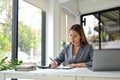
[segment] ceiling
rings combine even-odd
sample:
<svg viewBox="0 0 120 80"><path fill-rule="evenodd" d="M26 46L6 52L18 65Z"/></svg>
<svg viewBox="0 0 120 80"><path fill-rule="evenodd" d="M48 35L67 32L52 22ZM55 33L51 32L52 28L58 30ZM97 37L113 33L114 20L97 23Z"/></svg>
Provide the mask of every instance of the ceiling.
<svg viewBox="0 0 120 80"><path fill-rule="evenodd" d="M89 13L102 10L111 8L120 6L120 0L58 0L58 1L60 4L61 5L70 12L76 15L82 14Z"/></svg>
<svg viewBox="0 0 120 80"><path fill-rule="evenodd" d="M58 0L62 6L65 6L63 7L72 13L76 15L80 15L79 16L82 14L87 14L99 11L106 11L104 10L109 9L117 7L118 9L119 10L114 10L107 12L102 13L100 14L100 18L101 22L99 23L102 23L101 30L109 32L107 33L112 35L113 34L115 35L113 36L119 37L120 29L120 21L119 23L120 19L119 20L120 16L120 10L119 12L120 8L120 0ZM96 17L99 21L99 17L97 13L93 15ZM95 28L96 31L99 31L99 27L97 25Z"/></svg>

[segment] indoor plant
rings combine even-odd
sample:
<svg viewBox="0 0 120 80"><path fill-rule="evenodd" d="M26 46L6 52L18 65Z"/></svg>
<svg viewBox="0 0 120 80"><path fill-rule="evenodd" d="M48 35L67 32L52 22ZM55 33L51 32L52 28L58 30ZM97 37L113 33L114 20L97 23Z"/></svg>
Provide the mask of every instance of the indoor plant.
<svg viewBox="0 0 120 80"><path fill-rule="evenodd" d="M15 66L20 65L24 62L20 61L22 60L18 61L18 59L13 60L15 59L10 59L10 61L6 62L4 61L9 57L5 57L1 59L0 62L0 71L6 70L15 69Z"/></svg>

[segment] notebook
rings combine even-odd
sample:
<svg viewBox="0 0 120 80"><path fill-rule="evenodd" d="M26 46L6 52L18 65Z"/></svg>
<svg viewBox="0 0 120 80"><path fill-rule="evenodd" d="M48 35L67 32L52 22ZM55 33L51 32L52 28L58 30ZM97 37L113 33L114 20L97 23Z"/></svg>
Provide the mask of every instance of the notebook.
<svg viewBox="0 0 120 80"><path fill-rule="evenodd" d="M120 51L119 53L120 50L95 50L93 56L92 68L90 68L94 71L120 71Z"/></svg>
<svg viewBox="0 0 120 80"><path fill-rule="evenodd" d="M28 64L23 64L21 65L15 66L15 71L29 71L36 70L36 66L31 64L32 65Z"/></svg>

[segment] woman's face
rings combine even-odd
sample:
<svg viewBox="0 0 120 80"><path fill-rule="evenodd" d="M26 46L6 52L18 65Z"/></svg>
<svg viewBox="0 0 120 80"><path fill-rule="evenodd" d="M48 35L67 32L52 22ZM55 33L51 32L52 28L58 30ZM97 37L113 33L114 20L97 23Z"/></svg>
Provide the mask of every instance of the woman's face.
<svg viewBox="0 0 120 80"><path fill-rule="evenodd" d="M70 30L69 33L69 41L73 44L79 44L80 42L80 35L74 30Z"/></svg>

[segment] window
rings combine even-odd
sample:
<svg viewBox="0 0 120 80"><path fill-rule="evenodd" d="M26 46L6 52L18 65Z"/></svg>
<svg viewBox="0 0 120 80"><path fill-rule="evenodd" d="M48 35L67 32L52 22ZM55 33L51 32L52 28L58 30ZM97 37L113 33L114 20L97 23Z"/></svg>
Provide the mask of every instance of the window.
<svg viewBox="0 0 120 80"><path fill-rule="evenodd" d="M41 9L38 8L28 3L23 0L19 0L19 16L18 20L19 18L18 25L18 58L23 60L25 62L34 62L39 64L40 66L41 62L41 30L42 26L41 28L42 23L41 25L42 21L42 13ZM26 60L22 55L19 54L22 52L23 52L29 56Z"/></svg>
<svg viewBox="0 0 120 80"><path fill-rule="evenodd" d="M83 27L85 31L85 33L89 42L89 43L93 45L94 49L120 49L120 7L116 7L118 8L114 8L107 10L105 10L93 13L87 14L81 16L82 22Z"/></svg>
<svg viewBox="0 0 120 80"><path fill-rule="evenodd" d="M64 45L69 43L69 36L68 35L70 27L75 23L75 16L71 14L66 10L62 8L61 7L60 16L60 26L61 24L60 30L61 34L60 32L60 44L61 44L60 48L62 49Z"/></svg>
<svg viewBox="0 0 120 80"><path fill-rule="evenodd" d="M45 33L45 20L46 12L43 11L39 8L23 0L19 0L18 2L19 6L18 11L19 12L18 15L18 31L15 35L12 35L13 30L12 27L12 9L13 11L12 4L12 0L0 0L0 58L2 58L8 56L8 59L11 59L14 54L12 56L12 45L16 45L14 46L17 47L18 51L18 58L19 60L23 60L23 62L34 62L38 64L39 65L41 65L41 59L43 59L45 58L44 54L42 58L41 53L41 52L45 50L45 41L45 37L43 33ZM12 37L16 37L14 36L18 34L18 36L17 36L18 40L18 44L12 44ZM43 40L44 38L44 42ZM42 50L43 48L44 50ZM28 9L29 8L31 9Z"/></svg>
<svg viewBox="0 0 120 80"><path fill-rule="evenodd" d="M12 32L11 34L12 30L12 27L11 22L12 24L11 20L12 22L12 9L11 11L12 7L11 0L0 0L0 59L4 57L5 57L5 55L9 53L10 51L11 53L11 46L12 42L11 37L12 39Z"/></svg>

